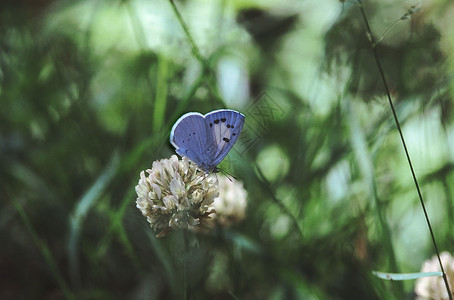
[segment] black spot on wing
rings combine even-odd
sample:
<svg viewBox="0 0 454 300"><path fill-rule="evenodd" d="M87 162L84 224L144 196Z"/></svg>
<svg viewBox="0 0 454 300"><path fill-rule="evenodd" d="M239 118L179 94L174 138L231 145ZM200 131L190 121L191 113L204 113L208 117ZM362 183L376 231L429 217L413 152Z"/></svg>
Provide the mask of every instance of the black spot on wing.
<svg viewBox="0 0 454 300"><path fill-rule="evenodd" d="M228 110L222 110L213 112L206 115L207 122L207 126L214 137L214 141L217 141L216 147L211 151L213 159L212 164L214 166L221 162L224 157L225 157L232 147L237 140L239 135L242 128L244 116L239 113L234 113L234 111Z"/></svg>

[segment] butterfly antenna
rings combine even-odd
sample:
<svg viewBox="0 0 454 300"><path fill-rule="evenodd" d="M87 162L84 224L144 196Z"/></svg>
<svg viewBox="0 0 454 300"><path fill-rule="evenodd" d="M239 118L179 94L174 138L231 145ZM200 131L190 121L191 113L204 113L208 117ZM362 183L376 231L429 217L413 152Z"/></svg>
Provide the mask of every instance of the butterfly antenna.
<svg viewBox="0 0 454 300"><path fill-rule="evenodd" d="M237 180L237 178L231 174L224 170L220 168L216 168L214 172L220 172L228 178L230 182L233 182L232 177L235 180Z"/></svg>

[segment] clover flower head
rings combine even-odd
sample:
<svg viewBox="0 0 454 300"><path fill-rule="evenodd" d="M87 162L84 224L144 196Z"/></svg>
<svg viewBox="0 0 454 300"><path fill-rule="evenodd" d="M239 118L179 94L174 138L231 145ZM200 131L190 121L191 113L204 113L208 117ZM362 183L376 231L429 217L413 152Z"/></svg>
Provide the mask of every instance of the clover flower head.
<svg viewBox="0 0 454 300"><path fill-rule="evenodd" d="M216 212L211 216L216 222L222 226L228 226L234 223L237 223L244 219L247 203L247 192L244 188L242 182L237 180L231 180L225 176L218 174L219 188L219 195L216 199L215 197L213 205Z"/></svg>
<svg viewBox="0 0 454 300"><path fill-rule="evenodd" d="M417 279L415 286L415 291L418 300L445 300L449 299L449 297L444 281L442 277L425 277ZM451 291L454 295L453 291L454 285L454 258L449 252L443 252L440 254L440 258L443 264L443 267L446 274ZM421 272L433 272L440 271L440 268L437 256L433 256L430 260L425 261L422 266Z"/></svg>
<svg viewBox="0 0 454 300"><path fill-rule="evenodd" d="M135 188L137 195L136 206L147 219L153 229L158 232L157 236L160 237L165 235L176 229L187 229L193 231L197 231L210 226L210 214L214 212L213 201L219 194L217 190L218 184L215 174L208 174L198 171L197 166L184 156L180 161L176 155L172 155L170 159L163 159L159 161L154 161L151 169L141 172L138 184Z"/></svg>

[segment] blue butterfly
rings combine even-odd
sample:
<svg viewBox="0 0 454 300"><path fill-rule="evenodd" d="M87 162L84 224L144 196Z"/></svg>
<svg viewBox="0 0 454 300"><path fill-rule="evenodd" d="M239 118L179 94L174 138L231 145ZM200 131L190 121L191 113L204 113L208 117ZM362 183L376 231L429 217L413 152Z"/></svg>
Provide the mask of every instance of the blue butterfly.
<svg viewBox="0 0 454 300"><path fill-rule="evenodd" d="M197 164L199 168L206 172L210 172L217 171L216 166L223 160L237 140L244 124L245 116L237 111L226 109L211 111L205 115L195 112L187 113L178 119L171 130L170 139L171 144L176 148L176 152L181 156L185 156L189 159Z"/></svg>

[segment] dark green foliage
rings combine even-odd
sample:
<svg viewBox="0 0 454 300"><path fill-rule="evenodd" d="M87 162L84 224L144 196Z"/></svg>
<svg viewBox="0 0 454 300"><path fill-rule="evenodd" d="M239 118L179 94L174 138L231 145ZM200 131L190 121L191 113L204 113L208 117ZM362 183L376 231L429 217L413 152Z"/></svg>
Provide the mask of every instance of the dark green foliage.
<svg viewBox="0 0 454 300"><path fill-rule="evenodd" d="M0 5L0 235L0 298L5 299L284 299L412 299L414 282L385 282L372 276L372 270L387 272L418 272L422 262L434 253L384 91L361 14L353 1L326 4L315 1L294 1L266 6L257 1L247 5L237 1L173 1L183 17L179 20L169 1L152 2L140 1L6 1ZM442 8L426 7L408 20L397 22L377 44L378 50L428 206L441 251L453 249L452 86L452 22L446 12L454 6L445 3ZM135 188L141 171L151 168L153 161L169 157L175 152L168 141L171 126L186 111L206 112L224 107L238 109L246 115L246 125L239 141L221 166L243 183L248 193L247 217L238 224L203 235L177 232L158 239L135 205ZM365 3L376 38L403 15L409 7L377 1Z"/></svg>

